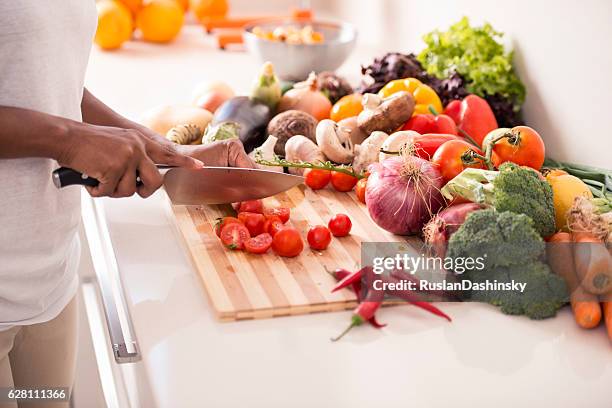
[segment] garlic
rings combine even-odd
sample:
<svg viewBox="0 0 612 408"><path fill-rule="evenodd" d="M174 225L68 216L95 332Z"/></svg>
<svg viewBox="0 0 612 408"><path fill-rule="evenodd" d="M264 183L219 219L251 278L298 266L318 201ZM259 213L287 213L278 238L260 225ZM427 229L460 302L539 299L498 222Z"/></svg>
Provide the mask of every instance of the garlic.
<svg viewBox="0 0 612 408"><path fill-rule="evenodd" d="M343 128L339 127L337 123L328 119L326 119L319 122L316 129L316 138L319 148L324 155L332 161L341 164L347 164L351 162L354 156L353 149L353 144L350 137L350 133Z"/></svg>
<svg viewBox="0 0 612 408"><path fill-rule="evenodd" d="M360 145L355 145L355 158L352 165L353 170L358 174L366 170L369 165L378 161L379 152L382 145L389 136L385 133L380 131L375 131Z"/></svg>
<svg viewBox="0 0 612 408"><path fill-rule="evenodd" d="M274 149L278 139L277 137L270 135L265 141L262 145L256 148L250 153L249 152L249 157L254 161L258 160L275 161L279 158L274 152ZM278 172L283 172L283 167L275 166L269 166L261 165L255 162L255 166L260 169L268 170Z"/></svg>
<svg viewBox="0 0 612 408"><path fill-rule="evenodd" d="M419 133L411 130L406 131L399 131L392 134L385 140L380 149L391 152L399 152L402 148L413 140L415 136L419 136ZM394 155L381 152L380 151L378 161L381 162L388 158L396 156Z"/></svg>
<svg viewBox="0 0 612 408"><path fill-rule="evenodd" d="M312 163L325 162L326 158L317 145L313 141L302 135L295 135L289 139L285 145L285 157L287 161L294 162L308 162ZM302 175L305 169L295 168L289 168L289 173Z"/></svg>

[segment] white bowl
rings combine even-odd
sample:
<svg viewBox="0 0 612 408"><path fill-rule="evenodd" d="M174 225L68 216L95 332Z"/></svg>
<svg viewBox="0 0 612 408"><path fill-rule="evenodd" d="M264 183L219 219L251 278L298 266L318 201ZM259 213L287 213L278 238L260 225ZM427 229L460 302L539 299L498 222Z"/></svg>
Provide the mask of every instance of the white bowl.
<svg viewBox="0 0 612 408"><path fill-rule="evenodd" d="M334 71L343 64L353 49L357 38L357 33L354 27L347 23L322 22L318 21L306 22L299 22L287 20L266 20L251 24L245 27L244 40L246 46L250 53L263 62L269 61L273 63L277 75L284 80L299 81L305 79L310 72ZM260 27L264 30L272 30L280 26L294 26L299 28L308 25L312 26L314 31L321 32L324 36L324 42L315 44L289 44L279 41L273 41L261 38L252 33L253 27Z"/></svg>

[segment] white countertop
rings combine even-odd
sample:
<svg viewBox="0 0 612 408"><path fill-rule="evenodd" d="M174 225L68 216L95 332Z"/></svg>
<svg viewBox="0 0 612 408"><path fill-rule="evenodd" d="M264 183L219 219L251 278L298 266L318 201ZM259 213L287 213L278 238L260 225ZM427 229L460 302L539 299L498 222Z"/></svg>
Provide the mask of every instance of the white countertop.
<svg viewBox="0 0 612 408"><path fill-rule="evenodd" d="M390 325L380 331L369 327L356 328L339 343L328 341L348 324L351 312L331 313L229 323L217 322L209 306L207 297L169 218L166 197L161 191L149 199L104 199L106 214L145 368L155 402L161 407L317 407L321 406L356 407L446 407L450 403L458 407L497 406L611 407L612 403L612 347L602 327L591 332L578 329L567 307L555 318L535 323L523 317L507 317L491 306L476 304L440 304L454 320L451 324L408 305L380 310L380 320ZM176 44L164 47L133 42L117 53L93 52L87 82L88 89L122 113L134 117L147 108L160 103L188 101L192 85L201 80L226 78L243 90L249 84L257 64L245 53L217 51L197 28L187 29ZM358 73L360 62L368 62L373 55L359 49L346 66Z"/></svg>

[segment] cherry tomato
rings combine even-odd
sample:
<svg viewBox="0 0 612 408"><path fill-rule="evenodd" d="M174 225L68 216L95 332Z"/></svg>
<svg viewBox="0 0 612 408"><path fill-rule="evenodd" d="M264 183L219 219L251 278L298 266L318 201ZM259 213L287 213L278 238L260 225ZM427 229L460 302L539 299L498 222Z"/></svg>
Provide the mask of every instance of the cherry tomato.
<svg viewBox="0 0 612 408"><path fill-rule="evenodd" d="M331 178L331 172L327 170L311 169L306 169L305 173L304 171L305 184L313 190L318 190L323 188L330 182Z"/></svg>
<svg viewBox="0 0 612 408"><path fill-rule="evenodd" d="M484 153L474 146L464 141L458 140L451 140L442 144L436 151L433 156L431 161L437 165L445 182L451 180L465 169L469 167L483 169L487 167L482 159L474 158L472 154L476 153L482 156Z"/></svg>
<svg viewBox="0 0 612 408"><path fill-rule="evenodd" d="M216 221L214 229L215 233L218 237L220 237L220 233L222 228L226 225L232 223L241 223L241 222L238 218L229 216L227 217L218 218Z"/></svg>
<svg viewBox="0 0 612 408"><path fill-rule="evenodd" d="M413 116L403 127L402 130L412 130L422 134L433 133L458 135L457 127L454 121L449 116L442 114L434 116L433 114L418 114Z"/></svg>
<svg viewBox="0 0 612 408"><path fill-rule="evenodd" d="M262 254L268 251L272 244L273 239L271 235L267 233L264 233L248 239L244 244L245 250L250 253L257 254Z"/></svg>
<svg viewBox="0 0 612 408"><path fill-rule="evenodd" d="M264 215L268 218L275 216L279 218L282 222L282 223L286 223L290 218L290 209L286 207L277 207L275 208L268 208L264 209Z"/></svg>
<svg viewBox="0 0 612 408"><path fill-rule="evenodd" d="M448 116L454 121L456 125L460 125L459 124L461 120L460 118L461 114L461 100L454 100L450 102L449 102L445 108L443 113Z"/></svg>
<svg viewBox="0 0 612 408"><path fill-rule="evenodd" d="M541 169L544 162L545 154L545 145L540 135L532 128L525 126L517 126L504 133L509 136L497 141L493 147L493 151L499 158L499 164L510 161L522 166L527 166L537 170ZM497 134L497 130L488 134L482 145L488 144L489 140L504 131L501 128Z"/></svg>
<svg viewBox="0 0 612 408"><path fill-rule="evenodd" d="M356 177L340 172L332 171L331 178L331 183L334 188L338 191L342 192L346 192L351 191L358 181Z"/></svg>
<svg viewBox="0 0 612 408"><path fill-rule="evenodd" d="M268 233L272 236L274 236L278 231L284 227L284 225L281 219L277 216L271 216L266 218L266 220L264 224L264 232Z"/></svg>
<svg viewBox="0 0 612 408"><path fill-rule="evenodd" d="M285 257L294 257L300 254L303 249L303 242L299 233L298 230L292 227L284 227L274 235L272 243L272 249L277 255Z"/></svg>
<svg viewBox="0 0 612 408"><path fill-rule="evenodd" d="M349 94L351 95L346 95L339 99L333 106L330 113L330 119L336 122L338 122L343 119L356 116L363 110L362 101L362 94Z"/></svg>
<svg viewBox="0 0 612 408"><path fill-rule="evenodd" d="M322 225L317 225L317 226L310 228L307 235L307 239L310 247L316 250L322 250L326 249L329 245L331 241L331 234L328 228Z"/></svg>
<svg viewBox="0 0 612 408"><path fill-rule="evenodd" d="M263 202L260 200L250 200L252 201L247 201L233 204L233 206L238 203L237 207L238 208L234 207L238 213L245 212L260 213L261 215L264 211L263 206Z"/></svg>
<svg viewBox="0 0 612 408"><path fill-rule="evenodd" d="M244 244L250 237L249 231L243 224L239 223L231 223L226 225L221 229L220 238L223 244L230 249L235 250L241 250L244 248Z"/></svg>
<svg viewBox="0 0 612 408"><path fill-rule="evenodd" d="M359 201L365 204L365 195L367 183L367 178L361 178L357 183L355 189L356 195Z"/></svg>
<svg viewBox="0 0 612 408"><path fill-rule="evenodd" d="M256 236L264 232L264 226L266 219L264 215L256 213L248 212L242 212L238 214L238 218L245 226L248 230L251 236Z"/></svg>
<svg viewBox="0 0 612 408"><path fill-rule="evenodd" d="M343 214L338 214L331 218L328 224L329 229L334 236L339 237L343 237L349 234L352 227L352 223L350 219L347 215Z"/></svg>

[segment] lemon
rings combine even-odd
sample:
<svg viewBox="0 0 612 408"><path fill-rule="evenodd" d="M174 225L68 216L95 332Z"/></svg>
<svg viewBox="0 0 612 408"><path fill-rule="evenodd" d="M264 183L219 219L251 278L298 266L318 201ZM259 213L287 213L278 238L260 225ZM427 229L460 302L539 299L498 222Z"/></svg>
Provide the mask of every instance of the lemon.
<svg viewBox="0 0 612 408"><path fill-rule="evenodd" d="M142 34L143 39L150 42L163 43L172 41L178 34L182 27L184 19L184 12L182 6L174 0L151 0L144 5L137 14L136 23Z"/></svg>
<svg viewBox="0 0 612 408"><path fill-rule="evenodd" d="M119 2L114 0L103 0L96 3L98 15L98 25L94 40L97 45L103 49L114 49L118 48L126 41L130 39L133 30L131 12L126 6Z"/></svg>

